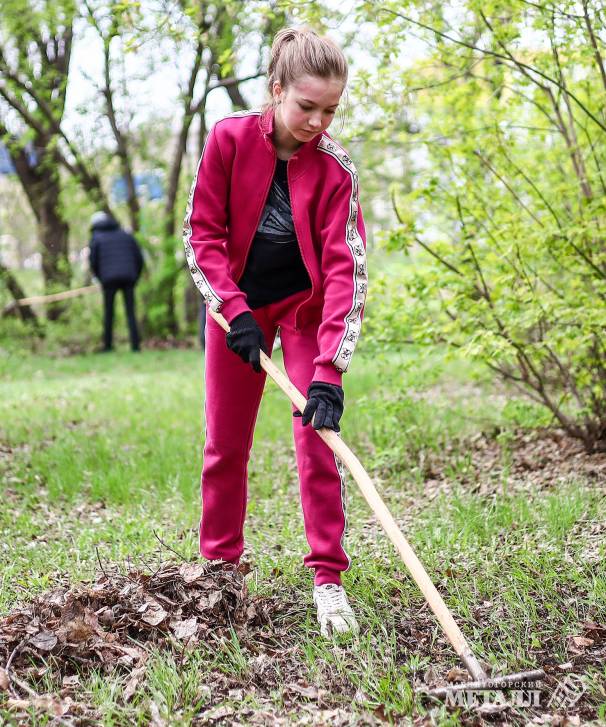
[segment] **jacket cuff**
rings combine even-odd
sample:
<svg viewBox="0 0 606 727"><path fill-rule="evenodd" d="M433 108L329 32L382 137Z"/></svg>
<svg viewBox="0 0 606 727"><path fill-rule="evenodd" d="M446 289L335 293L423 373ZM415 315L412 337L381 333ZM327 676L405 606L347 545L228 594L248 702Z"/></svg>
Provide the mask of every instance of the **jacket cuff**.
<svg viewBox="0 0 606 727"><path fill-rule="evenodd" d="M245 298L239 296L234 299L228 301L222 305L220 312L230 325L235 318L242 313L247 312L253 313L246 302Z"/></svg>
<svg viewBox="0 0 606 727"><path fill-rule="evenodd" d="M320 364L315 367L314 375L312 380L342 386L342 378L343 374L336 369L333 364Z"/></svg>

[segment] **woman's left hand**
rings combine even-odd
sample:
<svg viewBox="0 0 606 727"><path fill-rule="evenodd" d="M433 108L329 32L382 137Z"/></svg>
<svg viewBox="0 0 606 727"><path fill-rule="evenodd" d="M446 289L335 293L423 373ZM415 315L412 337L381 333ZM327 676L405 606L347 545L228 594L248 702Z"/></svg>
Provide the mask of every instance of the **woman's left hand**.
<svg viewBox="0 0 606 727"><path fill-rule="evenodd" d="M303 412L294 412L293 416L302 418L303 427L311 422L313 427L316 431L324 426L338 432L340 431L339 421L343 413L344 405L344 392L341 386L323 382L314 381L310 384L307 394L307 403Z"/></svg>

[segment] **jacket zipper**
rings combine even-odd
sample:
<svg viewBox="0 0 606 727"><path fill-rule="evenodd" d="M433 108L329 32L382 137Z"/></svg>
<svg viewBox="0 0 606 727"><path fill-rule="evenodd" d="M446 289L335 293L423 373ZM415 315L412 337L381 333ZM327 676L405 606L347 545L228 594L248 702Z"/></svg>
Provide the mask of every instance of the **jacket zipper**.
<svg viewBox="0 0 606 727"><path fill-rule="evenodd" d="M290 158L287 162L287 183L291 205L291 209L293 216L293 224L295 228L295 235L302 259L310 280L312 287L310 296L300 303L295 312L294 323L294 330L299 331L297 324L298 315L299 311L304 304L313 297L314 289L314 285L312 276L307 264L305 258L299 237L295 220L293 200L289 176L289 171Z"/></svg>
<svg viewBox="0 0 606 727"><path fill-rule="evenodd" d="M277 162L277 154L274 148L274 160L273 171L266 186L265 192L263 196L262 201L251 236L248 243L246 253L243 264L236 277L236 284L240 279L246 267L251 248L260 220L262 214L266 204L267 198L275 173Z"/></svg>

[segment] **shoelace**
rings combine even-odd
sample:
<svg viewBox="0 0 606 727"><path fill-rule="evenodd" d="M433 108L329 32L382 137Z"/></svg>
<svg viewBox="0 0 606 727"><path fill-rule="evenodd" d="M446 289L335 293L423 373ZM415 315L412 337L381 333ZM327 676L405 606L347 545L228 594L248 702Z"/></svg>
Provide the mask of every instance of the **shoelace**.
<svg viewBox="0 0 606 727"><path fill-rule="evenodd" d="M341 589L335 584L330 584L326 587L317 591L317 598L323 609L332 613L345 612L350 613L351 609L347 601L345 591Z"/></svg>

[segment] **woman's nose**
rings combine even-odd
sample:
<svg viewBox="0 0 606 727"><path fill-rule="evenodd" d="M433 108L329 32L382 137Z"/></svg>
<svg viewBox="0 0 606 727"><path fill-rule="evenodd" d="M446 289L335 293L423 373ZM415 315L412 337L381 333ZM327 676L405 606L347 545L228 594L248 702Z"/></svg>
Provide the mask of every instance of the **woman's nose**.
<svg viewBox="0 0 606 727"><path fill-rule="evenodd" d="M311 128L320 128L322 123L321 118L319 114L315 114L310 117L309 124Z"/></svg>

